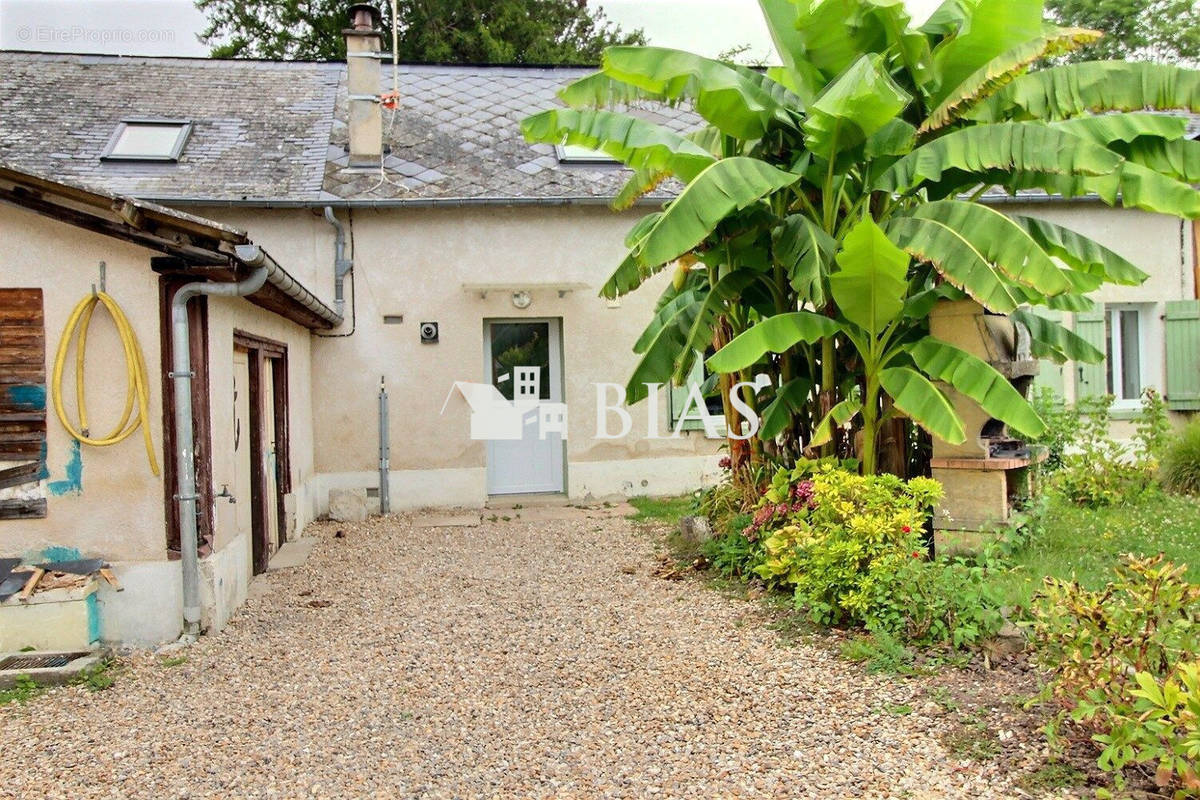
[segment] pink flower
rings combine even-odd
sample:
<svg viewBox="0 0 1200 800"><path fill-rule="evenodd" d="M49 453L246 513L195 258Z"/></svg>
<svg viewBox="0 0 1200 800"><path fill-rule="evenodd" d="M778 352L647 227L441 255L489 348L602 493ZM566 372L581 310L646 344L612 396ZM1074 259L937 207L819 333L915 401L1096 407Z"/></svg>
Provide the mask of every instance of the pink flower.
<svg viewBox="0 0 1200 800"><path fill-rule="evenodd" d="M730 456L724 456L719 460L718 464L720 468L728 470L732 468L732 462Z"/></svg>

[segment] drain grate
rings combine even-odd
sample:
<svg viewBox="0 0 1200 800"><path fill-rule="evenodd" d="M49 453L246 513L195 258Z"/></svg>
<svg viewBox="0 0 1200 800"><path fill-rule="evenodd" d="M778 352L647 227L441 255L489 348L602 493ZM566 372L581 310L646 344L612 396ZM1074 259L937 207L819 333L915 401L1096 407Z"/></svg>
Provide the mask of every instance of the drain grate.
<svg viewBox="0 0 1200 800"><path fill-rule="evenodd" d="M0 660L0 671L9 670L21 670L63 667L79 657L89 654L85 652L78 652L74 653L59 653L44 655L13 655Z"/></svg>

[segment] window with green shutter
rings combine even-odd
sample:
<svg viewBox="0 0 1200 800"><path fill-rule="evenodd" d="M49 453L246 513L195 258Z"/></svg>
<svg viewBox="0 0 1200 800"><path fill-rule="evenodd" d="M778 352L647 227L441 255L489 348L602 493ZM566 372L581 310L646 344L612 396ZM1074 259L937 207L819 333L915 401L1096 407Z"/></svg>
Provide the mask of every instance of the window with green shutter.
<svg viewBox="0 0 1200 800"><path fill-rule="evenodd" d="M1200 300L1167 301L1165 319L1166 359L1166 375L1167 379L1166 398L1168 408L1175 410L1200 410Z"/></svg>
<svg viewBox="0 0 1200 800"><path fill-rule="evenodd" d="M704 426L700 412L694 403L688 408L689 395L692 385L699 386L706 396L709 413L717 417L723 425L723 411L718 397L710 397L716 377L707 373L704 367L703 360L707 354L697 353L694 364L686 382L681 386L669 385L670 407L670 424L673 431L682 419L681 430L702 430Z"/></svg>
<svg viewBox="0 0 1200 800"><path fill-rule="evenodd" d="M1049 389L1056 398L1062 399L1065 395L1064 365L1059 364L1049 358L1040 358L1039 363L1039 370L1034 382L1034 390L1045 388ZM1040 307L1035 307L1030 310L1038 316L1062 325L1064 316L1061 311Z"/></svg>
<svg viewBox="0 0 1200 800"><path fill-rule="evenodd" d="M1107 352L1106 321L1103 305L1098 304L1092 311L1079 312L1074 315L1074 330L1077 335L1102 352ZM1076 399L1103 395L1108 393L1106 362L1102 361L1094 364L1075 362L1076 389Z"/></svg>

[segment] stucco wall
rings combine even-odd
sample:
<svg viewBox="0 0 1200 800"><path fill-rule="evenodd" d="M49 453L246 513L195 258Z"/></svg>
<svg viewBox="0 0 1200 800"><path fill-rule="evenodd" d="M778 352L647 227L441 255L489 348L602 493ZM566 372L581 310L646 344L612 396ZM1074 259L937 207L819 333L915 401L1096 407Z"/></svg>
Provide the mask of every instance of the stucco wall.
<svg viewBox="0 0 1200 800"><path fill-rule="evenodd" d="M705 478L716 444L693 432L671 441L647 441L646 403L631 409L635 425L628 439L596 442L596 382L624 383L637 361L630 348L649 319L666 275L612 307L597 296L599 287L624 256L623 238L637 217L598 207L550 208L459 207L455 208L338 211L352 231L356 325L353 337L313 339L314 469L322 478L322 494L333 486L377 486L377 392L381 375L390 393L393 504L481 503L485 498L486 444L469 439L469 407L457 396L440 412L454 380L484 380L483 320L497 318L561 318L565 395L569 410L567 489L574 496L679 491ZM313 211L203 210L199 212L248 229L294 275L312 275L305 262L318 264L310 283L328 301L332 287L333 229ZM463 284L510 284L531 290L532 304L522 311L512 306L511 291L493 291L485 298L463 288ZM439 322L439 343L421 344L417 328L422 321ZM562 295L536 284L582 284L587 287ZM668 428L668 404L664 394L659 409L659 430ZM403 315L403 324L383 324L383 315ZM315 497L318 512L325 498Z"/></svg>
<svg viewBox="0 0 1200 800"><path fill-rule="evenodd" d="M65 471L77 448L55 414L47 396L47 463L50 485L47 518L38 520L0 521L0 555L32 555L51 546L71 547L85 555L120 561L146 561L166 558L162 480L150 471L140 430L115 447L81 447L77 453L82 467L77 488ZM108 291L123 309L140 341L150 378L150 430L160 465L163 458L161 379L157 278L149 271L150 251L60 223L27 211L0 205L0 287L42 288L44 296L47 372L49 381L56 349L72 309L98 282L100 260L106 261ZM94 434L106 436L119 419L126 397L126 371L123 351L113 323L105 312L97 309L90 328L86 358L87 407ZM74 388L74 348L70 349L63 382L67 412L78 424Z"/></svg>

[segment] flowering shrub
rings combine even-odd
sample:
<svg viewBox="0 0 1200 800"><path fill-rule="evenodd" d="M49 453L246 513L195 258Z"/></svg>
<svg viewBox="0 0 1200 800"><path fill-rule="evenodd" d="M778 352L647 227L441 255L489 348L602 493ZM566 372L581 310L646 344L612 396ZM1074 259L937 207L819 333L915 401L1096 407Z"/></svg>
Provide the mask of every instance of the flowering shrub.
<svg viewBox="0 0 1200 800"><path fill-rule="evenodd" d="M891 475L859 476L828 462L803 461L791 470L778 470L743 533L750 541L761 540L762 561L753 571L770 584L792 588L797 606L806 607L811 618L821 624L856 624L866 622L871 604L871 587L906 561L924 557L919 537L933 504L941 497L940 483L921 477L906 482Z"/></svg>

